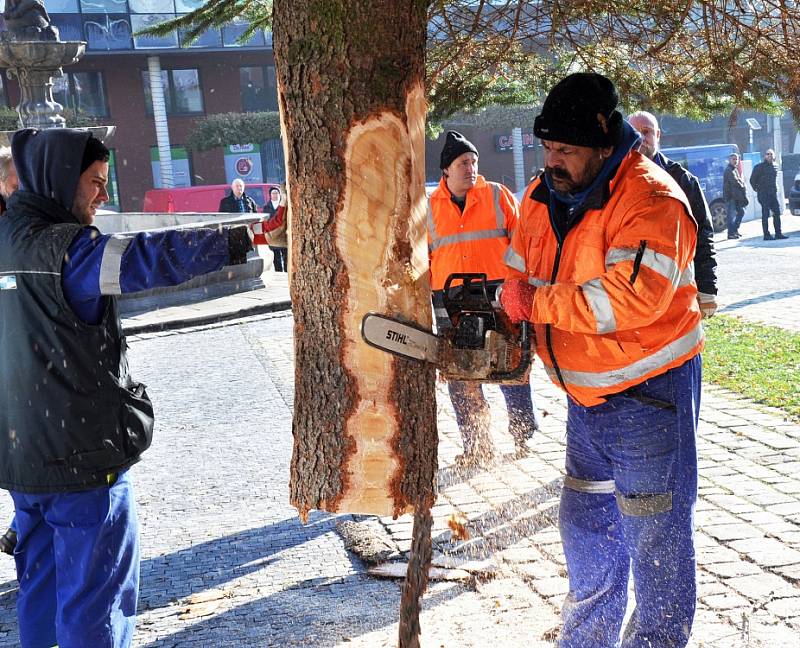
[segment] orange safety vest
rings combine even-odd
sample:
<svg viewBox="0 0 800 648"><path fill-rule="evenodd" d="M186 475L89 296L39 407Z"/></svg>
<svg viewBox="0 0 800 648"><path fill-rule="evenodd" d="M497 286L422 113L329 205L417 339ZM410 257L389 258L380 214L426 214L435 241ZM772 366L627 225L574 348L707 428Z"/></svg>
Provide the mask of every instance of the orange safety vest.
<svg viewBox="0 0 800 648"><path fill-rule="evenodd" d="M691 217L685 195L667 173L636 151L625 157L609 186L609 196L601 207L589 209L559 243L550 222L548 188L539 178L527 188L522 202L520 223L504 260L509 267L507 278L521 278L536 286L531 316L536 333L537 351L550 378L580 404L588 407L604 402L607 395L617 393L684 363L703 349L704 339L693 269L697 227Z"/></svg>
<svg viewBox="0 0 800 648"><path fill-rule="evenodd" d="M429 198L428 207L428 239L432 290L442 290L448 276L453 273L485 273L488 280L501 280L505 277L506 269L503 259L517 223L518 205L512 193L503 185L487 181L479 174L475 186L467 192L465 208L462 213L453 201L444 177Z"/></svg>

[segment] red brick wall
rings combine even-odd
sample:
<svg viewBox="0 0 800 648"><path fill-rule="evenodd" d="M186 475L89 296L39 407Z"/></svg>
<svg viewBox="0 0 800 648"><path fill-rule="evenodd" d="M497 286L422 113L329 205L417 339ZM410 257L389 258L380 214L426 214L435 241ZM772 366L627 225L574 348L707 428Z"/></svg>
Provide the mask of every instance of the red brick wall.
<svg viewBox="0 0 800 648"><path fill-rule="evenodd" d="M116 133L105 143L116 151L117 173L122 211L141 211L145 191L153 187L150 153L150 147L157 145L153 117L146 112L141 72L147 69L147 55L137 54L90 55L66 69L71 72L91 71L98 70L103 72L109 113L108 123L116 125ZM221 52L186 52L160 55L162 69L180 69L195 68L199 70L205 114L241 111L239 66L272 65L272 51L232 51ZM213 184L226 182L222 149L190 154L194 184ZM171 146L182 146L198 115L186 116L168 115ZM15 82L10 81L8 94L11 105L18 103L19 94Z"/></svg>

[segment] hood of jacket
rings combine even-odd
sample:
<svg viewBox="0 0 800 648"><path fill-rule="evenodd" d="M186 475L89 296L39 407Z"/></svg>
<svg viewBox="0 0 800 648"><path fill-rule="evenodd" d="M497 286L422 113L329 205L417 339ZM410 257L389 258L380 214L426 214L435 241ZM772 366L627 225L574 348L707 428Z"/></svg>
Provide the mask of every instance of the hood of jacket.
<svg viewBox="0 0 800 648"><path fill-rule="evenodd" d="M48 130L26 129L20 130L13 134L11 149L19 178L19 189L53 201L69 213L73 204L81 171L81 164L85 148L90 135L89 131L65 128L57 128Z"/></svg>

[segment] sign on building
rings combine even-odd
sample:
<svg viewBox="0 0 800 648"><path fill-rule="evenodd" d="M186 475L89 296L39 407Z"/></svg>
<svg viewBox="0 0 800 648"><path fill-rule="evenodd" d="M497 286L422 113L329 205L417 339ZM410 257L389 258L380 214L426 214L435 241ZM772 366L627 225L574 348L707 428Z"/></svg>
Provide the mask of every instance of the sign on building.
<svg viewBox="0 0 800 648"><path fill-rule="evenodd" d="M171 152L173 176L173 187L188 187L192 185L189 155L187 150L183 147L172 147ZM161 172L159 152L157 147L151 147L151 163L153 178L154 188L162 188Z"/></svg>
<svg viewBox="0 0 800 648"><path fill-rule="evenodd" d="M224 163L227 182L230 183L235 179L242 179L246 184L251 183L259 183L263 182L260 147L256 144L235 144L225 146L224 153Z"/></svg>
<svg viewBox="0 0 800 648"><path fill-rule="evenodd" d="M511 132L508 133L494 136L496 151L501 152L511 151L513 147L513 138ZM522 143L523 149L534 149L536 144L536 139L532 131L522 131Z"/></svg>

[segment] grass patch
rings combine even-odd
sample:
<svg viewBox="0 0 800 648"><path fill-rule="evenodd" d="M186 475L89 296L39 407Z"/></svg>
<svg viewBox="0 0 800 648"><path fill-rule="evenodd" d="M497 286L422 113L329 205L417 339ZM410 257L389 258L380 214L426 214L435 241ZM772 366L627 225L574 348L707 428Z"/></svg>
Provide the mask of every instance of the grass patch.
<svg viewBox="0 0 800 648"><path fill-rule="evenodd" d="M703 368L704 380L741 394L757 402L782 409L795 420L800 420L800 334L779 328L749 322L730 316L718 315L704 322L707 340L703 356Z"/></svg>

